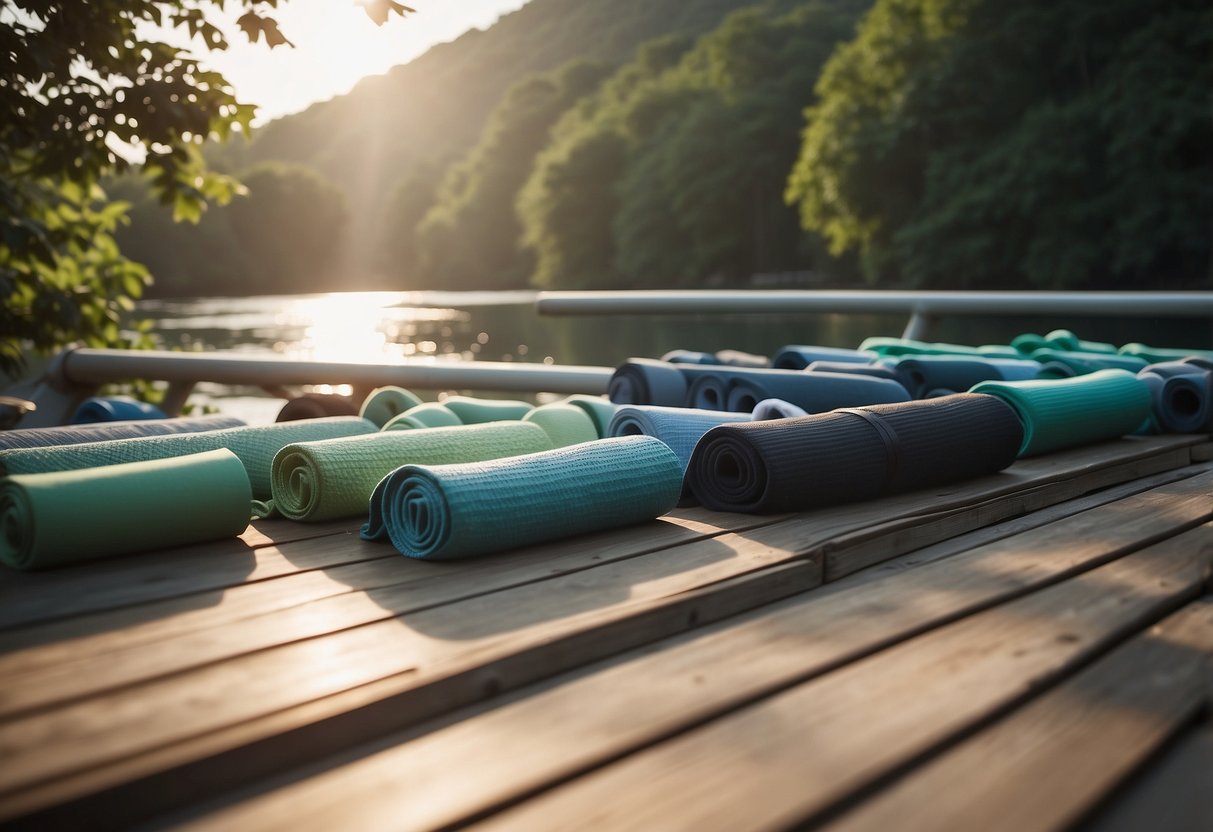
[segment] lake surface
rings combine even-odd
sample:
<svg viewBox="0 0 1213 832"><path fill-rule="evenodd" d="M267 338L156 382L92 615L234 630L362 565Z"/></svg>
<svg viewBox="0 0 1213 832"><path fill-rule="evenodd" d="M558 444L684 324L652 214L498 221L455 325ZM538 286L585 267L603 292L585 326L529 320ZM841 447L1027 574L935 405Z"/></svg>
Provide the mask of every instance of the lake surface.
<svg viewBox="0 0 1213 832"><path fill-rule="evenodd" d="M151 319L166 347L276 354L292 360L395 361L428 357L614 366L633 356L657 357L676 348L709 351L733 349L769 355L787 343L853 347L869 335L900 335L906 322L905 316L786 314L540 317L533 309L533 292L349 292L332 294L140 301L136 315ZM990 316L942 321L934 338L961 343L1004 343L1022 331L1046 332L1065 325L1087 339L1210 348L1213 337L1213 323L1197 320L1130 322L1112 319L1037 319ZM191 400L256 423L271 422L283 402L254 389L200 385ZM416 391L430 399L434 391Z"/></svg>

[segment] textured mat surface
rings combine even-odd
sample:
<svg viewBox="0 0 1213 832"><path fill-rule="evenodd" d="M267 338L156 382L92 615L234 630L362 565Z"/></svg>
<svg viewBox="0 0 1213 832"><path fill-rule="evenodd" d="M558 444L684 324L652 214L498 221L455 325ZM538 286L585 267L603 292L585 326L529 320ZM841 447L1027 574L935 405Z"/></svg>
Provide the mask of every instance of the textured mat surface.
<svg viewBox="0 0 1213 832"><path fill-rule="evenodd" d="M1022 428L1014 410L993 396L959 394L930 400L849 409L772 422L753 422L724 425L708 431L695 448L686 476L691 491L704 506L718 510L763 513L790 511L871 498L886 494L951 483L1001 470L1013 462L1022 439Z"/></svg>
<svg viewBox="0 0 1213 832"><path fill-rule="evenodd" d="M289 444L276 454L272 467L272 494L275 509L289 519L315 522L367 514L369 498L380 480L394 469L409 463L436 464L479 461L552 449L553 443L539 425L515 421L400 431L388 431L347 438Z"/></svg>
<svg viewBox="0 0 1213 832"><path fill-rule="evenodd" d="M402 554L423 559L451 559L490 553L525 545L624 526L659 517L674 507L682 485L681 469L674 454L663 442L645 435L604 439L560 449L487 462L440 466L407 465L391 473L376 489L371 502L371 519L363 529L363 538L390 541Z"/></svg>
<svg viewBox="0 0 1213 832"><path fill-rule="evenodd" d="M542 428L551 441L551 447L557 448L600 439L593 417L582 408L570 403L558 402L533 408L522 417L522 421L535 424Z"/></svg>
<svg viewBox="0 0 1213 832"><path fill-rule="evenodd" d="M271 467L275 453L290 443L375 433L375 424L354 416L346 416L285 422L261 426L249 426L197 433L135 438L56 447L15 449L0 451L0 471L12 474L72 470L179 456L224 448L231 450L245 466L255 499L265 499L271 495Z"/></svg>
<svg viewBox="0 0 1213 832"><path fill-rule="evenodd" d="M140 437L192 433L244 426L244 422L238 418L225 416L203 416L197 417L99 423L13 430L0 432L0 449L46 447Z"/></svg>
<svg viewBox="0 0 1213 832"><path fill-rule="evenodd" d="M1148 387L1133 374L1124 370L1110 369L1066 379L1000 382L989 381L978 384L970 392L998 396L1014 408L1023 423L1024 434L1019 456L1029 456L1119 437L1138 431L1151 415L1151 396Z"/></svg>
<svg viewBox="0 0 1213 832"><path fill-rule="evenodd" d="M228 450L217 450L199 454L109 466L104 468L17 475L0 480L0 561L17 569L37 569L152 549L235 536L243 532L249 522L251 490L243 464Z"/></svg>

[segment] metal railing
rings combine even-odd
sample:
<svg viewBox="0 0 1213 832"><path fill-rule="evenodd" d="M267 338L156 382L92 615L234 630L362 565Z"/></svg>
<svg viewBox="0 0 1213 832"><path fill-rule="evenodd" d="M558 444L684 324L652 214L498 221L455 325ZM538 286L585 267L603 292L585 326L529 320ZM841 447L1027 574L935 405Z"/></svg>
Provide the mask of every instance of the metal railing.
<svg viewBox="0 0 1213 832"><path fill-rule="evenodd" d="M536 309L544 315L613 315L719 313L828 313L909 314L903 338L926 339L936 318L946 315L1000 315L1025 314L1045 316L1208 317L1213 321L1213 292L1093 292L818 290L640 290L616 291L541 292L536 301Z"/></svg>

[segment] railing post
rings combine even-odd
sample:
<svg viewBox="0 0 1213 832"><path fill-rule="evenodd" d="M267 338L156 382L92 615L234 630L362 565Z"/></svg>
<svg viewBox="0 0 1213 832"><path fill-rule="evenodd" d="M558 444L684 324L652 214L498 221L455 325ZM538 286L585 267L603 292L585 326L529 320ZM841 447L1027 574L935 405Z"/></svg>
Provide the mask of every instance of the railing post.
<svg viewBox="0 0 1213 832"><path fill-rule="evenodd" d="M935 323L935 316L916 308L912 314L902 334L902 338L914 340L928 340Z"/></svg>

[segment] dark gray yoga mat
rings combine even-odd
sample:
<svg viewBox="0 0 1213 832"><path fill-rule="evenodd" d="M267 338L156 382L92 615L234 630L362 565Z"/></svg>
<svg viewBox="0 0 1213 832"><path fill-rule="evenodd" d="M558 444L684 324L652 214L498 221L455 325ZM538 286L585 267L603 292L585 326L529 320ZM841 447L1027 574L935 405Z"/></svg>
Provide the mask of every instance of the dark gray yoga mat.
<svg viewBox="0 0 1213 832"><path fill-rule="evenodd" d="M153 419L117 422L106 422L38 428L18 429L0 432L0 449L45 447L140 437L200 432L242 426L246 423L235 417L213 415L197 417L169 419Z"/></svg>
<svg viewBox="0 0 1213 832"><path fill-rule="evenodd" d="M996 397L965 393L929 400L848 409L787 420L721 425L707 432L696 446L685 477L694 496L709 509L755 513L791 511L871 498L887 494L947 484L999 471L1014 462L1024 431L1014 409Z"/></svg>
<svg viewBox="0 0 1213 832"><path fill-rule="evenodd" d="M913 398L927 398L933 391L944 390L955 392L964 392L980 382L990 380L1016 380L1033 379L1038 376L1041 366L1039 362L1029 359L988 359L922 355L895 359L887 359L881 362L890 367Z"/></svg>
<svg viewBox="0 0 1213 832"><path fill-rule="evenodd" d="M754 370L744 374L734 373L727 376L727 397L723 409L735 412L751 412L760 400L777 398L795 405L810 413L819 413L838 408L907 401L910 397L902 385L890 380L852 374L771 370Z"/></svg>
<svg viewBox="0 0 1213 832"><path fill-rule="evenodd" d="M805 368L806 372L825 372L863 375L896 381L900 384L901 380L892 368L881 364L864 364L828 361L815 361Z"/></svg>
<svg viewBox="0 0 1213 832"><path fill-rule="evenodd" d="M819 361L841 362L859 364L867 364L877 357L875 353L851 349L803 345L787 345L774 354L771 361L772 368L779 369L801 370L813 363Z"/></svg>
<svg viewBox="0 0 1213 832"><path fill-rule="evenodd" d="M1150 388L1152 417L1157 431L1167 433L1202 433L1213 432L1213 372L1196 364L1181 362L1167 362L1151 365L1138 373L1138 378Z"/></svg>

